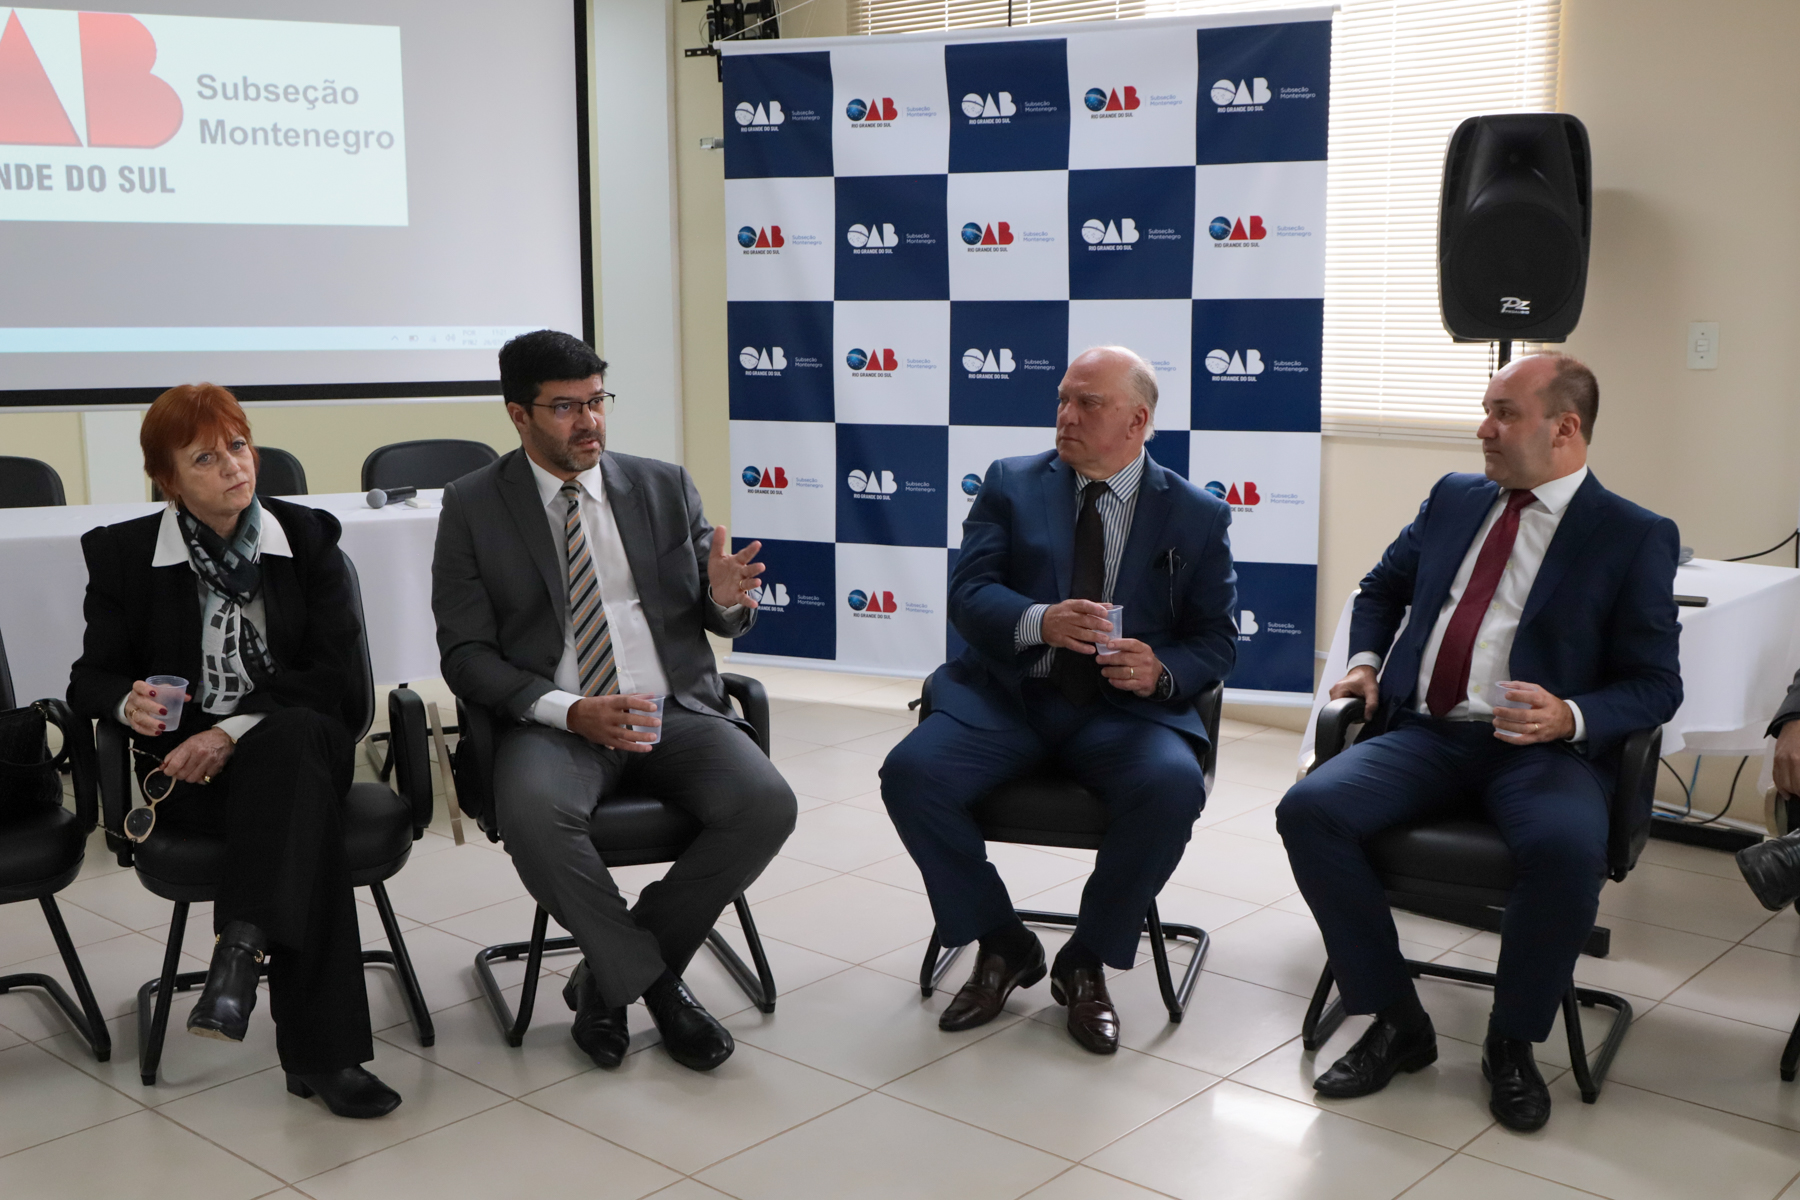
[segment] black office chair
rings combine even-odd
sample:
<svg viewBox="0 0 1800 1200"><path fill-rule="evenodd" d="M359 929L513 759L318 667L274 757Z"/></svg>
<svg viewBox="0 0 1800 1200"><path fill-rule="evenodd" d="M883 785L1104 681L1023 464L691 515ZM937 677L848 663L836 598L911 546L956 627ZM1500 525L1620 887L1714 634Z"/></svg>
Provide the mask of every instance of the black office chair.
<svg viewBox="0 0 1800 1200"><path fill-rule="evenodd" d="M49 464L33 458L0 455L0 508L62 506L66 504L64 486L58 473Z"/></svg>
<svg viewBox="0 0 1800 1200"><path fill-rule="evenodd" d="M206 971L177 972L190 903L213 900L223 871L224 840L179 829L160 827L141 845L128 840L123 833L125 815L134 797L127 728L110 719L98 722L100 787L107 839L122 866L134 866L144 887L175 905L161 974L138 989L139 1071L146 1087L155 1083L174 992L202 987ZM413 845L430 822L433 804L424 704L415 692L397 688L388 695L389 725L400 734L399 795L382 783L353 782L345 803L344 827L352 884L370 889L391 949L362 951L363 962L393 967L420 1045L434 1044L434 1026L384 884L406 864ZM345 696L346 722L354 738L361 739L372 722L375 700L359 582L353 562L344 556L361 633L354 646L353 687Z"/></svg>
<svg viewBox="0 0 1800 1200"><path fill-rule="evenodd" d="M41 973L16 973L0 977L0 995L20 987L36 987L46 992L102 1063L111 1057L111 1036L53 895L75 880L84 860L86 840L96 824L95 762L91 723L76 718L62 698L37 700L34 705L63 735L63 749L49 764L0 762L0 796L18 785L11 767L23 768L36 776L44 765L70 769L77 807L72 813L61 804L19 805L20 810L0 818L0 904L38 900L79 1000L79 1007L55 978ZM0 713L18 707L4 646L0 640Z"/></svg>
<svg viewBox="0 0 1800 1200"><path fill-rule="evenodd" d="M589 836L608 868L674 862L701 831L697 819L653 796L622 795L596 806L589 823ZM484 947L474 958L475 972L509 1046L520 1047L532 1018L543 955L579 951L574 937L547 938L548 911L537 907L530 940ZM454 783L460 808L475 819L492 842L503 838L491 792L497 724L489 710L457 700L460 737L452 758ZM733 904L754 965L754 972L715 928L706 940L718 960L761 1013L773 1013L776 1003L776 986L747 901L740 894ZM770 724L767 696L760 682L744 676L723 674L724 688L755 732L756 743L766 756L769 750ZM514 961L524 955L527 961L519 1009L515 1017L489 964L496 960Z"/></svg>
<svg viewBox="0 0 1800 1200"><path fill-rule="evenodd" d="M487 443L458 439L421 439L378 447L367 456L361 468L361 487L365 490L378 488L385 489L407 486L423 489L442 488L450 482L495 461L499 454Z"/></svg>
<svg viewBox="0 0 1800 1200"><path fill-rule="evenodd" d="M986 840L1027 845L1099 850L1111 817L1106 807L1091 791L1051 768L1000 786L977 802L972 811ZM1171 1023L1182 1021L1210 946L1210 934L1195 925L1162 922L1156 901L1152 899L1144 920L1161 995ZM1194 706L1209 736L1202 759L1205 787L1210 794L1215 776L1224 684L1217 682L1197 696ZM922 962L919 983L922 996L930 997L966 946L943 948L934 925ZM1173 981L1165 939L1186 937L1196 945L1180 986ZM1018 919L1031 924L1074 927L1079 917L1073 913L1017 909ZM920 722L932 713L930 680L926 680L918 706Z"/></svg>
<svg viewBox="0 0 1800 1200"><path fill-rule="evenodd" d="M1498 931L1515 879L1511 856L1497 828L1476 812L1432 818L1384 832L1364 844L1394 908L1488 931ZM1623 747L1617 786L1610 811L1607 856L1608 879L1622 882L1633 868L1649 836L1655 775L1661 744L1661 729L1632 733ZM1584 1103L1594 1103L1632 1019L1632 1008L1623 996L1573 985L1563 998L1562 1012L1573 1070ZM1313 771L1349 745L1351 728L1363 721L1363 700L1351 697L1327 703L1318 718ZM1303 1022L1303 1043L1308 1052L1322 1048L1345 1018L1341 998L1333 995L1335 979L1327 962ZM1594 1062L1590 1066L1578 1009L1597 1005L1612 1009L1616 1014ZM1441 964L1407 960L1410 974L1493 987L1496 974ZM1610 951L1610 930L1596 925L1582 953L1604 958Z"/></svg>
<svg viewBox="0 0 1800 1200"><path fill-rule="evenodd" d="M290 452L274 447L257 444L258 467L255 493L261 497L285 497L309 494L304 469L298 458ZM151 500L160 502L167 498L160 487L153 481L151 487Z"/></svg>

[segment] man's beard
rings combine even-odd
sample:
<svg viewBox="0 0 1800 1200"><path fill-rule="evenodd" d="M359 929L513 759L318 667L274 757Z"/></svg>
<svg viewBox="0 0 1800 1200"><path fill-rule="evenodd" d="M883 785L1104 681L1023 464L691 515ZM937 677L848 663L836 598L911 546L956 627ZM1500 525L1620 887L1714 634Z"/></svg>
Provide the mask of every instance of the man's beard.
<svg viewBox="0 0 1800 1200"><path fill-rule="evenodd" d="M577 448L568 440L558 440L549 442L541 447L544 454L555 466L562 470L577 473L590 469L596 463L579 461ZM593 433L596 444L595 460L605 451L605 436L603 431L597 430Z"/></svg>

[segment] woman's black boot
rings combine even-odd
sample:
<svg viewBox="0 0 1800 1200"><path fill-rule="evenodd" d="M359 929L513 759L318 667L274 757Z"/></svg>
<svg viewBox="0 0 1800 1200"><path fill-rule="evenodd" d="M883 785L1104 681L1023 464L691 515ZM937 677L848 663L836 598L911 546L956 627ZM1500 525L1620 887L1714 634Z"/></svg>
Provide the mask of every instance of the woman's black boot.
<svg viewBox="0 0 1800 1200"><path fill-rule="evenodd" d="M266 942L261 930L248 922L232 921L218 936L203 990L187 1021L187 1030L197 1035L242 1042L255 1005L260 965L265 958Z"/></svg>

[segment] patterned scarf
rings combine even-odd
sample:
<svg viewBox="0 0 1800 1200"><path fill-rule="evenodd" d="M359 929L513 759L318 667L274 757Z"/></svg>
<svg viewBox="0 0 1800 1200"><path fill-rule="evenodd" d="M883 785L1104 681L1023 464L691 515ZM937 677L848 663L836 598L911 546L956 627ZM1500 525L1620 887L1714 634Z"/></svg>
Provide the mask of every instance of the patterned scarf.
<svg viewBox="0 0 1800 1200"><path fill-rule="evenodd" d="M241 619L241 611L261 590L262 574L259 562L260 532L263 514L259 499L254 500L240 516L235 534L229 543L182 508L178 509L178 524L188 550L190 564L206 587L202 630L203 676L200 699L203 712L229 715L255 686L255 677L276 674L277 667L253 623Z"/></svg>

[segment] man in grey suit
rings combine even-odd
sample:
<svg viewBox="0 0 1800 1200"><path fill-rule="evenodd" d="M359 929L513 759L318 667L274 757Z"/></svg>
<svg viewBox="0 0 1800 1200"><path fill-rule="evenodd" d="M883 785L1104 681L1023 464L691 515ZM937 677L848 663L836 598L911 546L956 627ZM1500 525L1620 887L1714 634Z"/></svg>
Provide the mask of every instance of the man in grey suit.
<svg viewBox="0 0 1800 1200"><path fill-rule="evenodd" d="M731 1055L732 1037L689 993L680 976L722 910L756 879L792 831L796 813L794 794L731 712L705 633L740 637L755 620L758 542L730 555L727 529L708 525L692 480L682 466L605 451L605 361L570 335L545 330L514 338L499 353L503 397L522 447L446 487L433 564L433 603L444 678L459 697L490 710L503 728L496 746L494 796L503 842L531 895L572 934L585 954L563 995L575 1012L573 1038L600 1066L618 1066L628 1048L627 1005L642 996L671 1057L695 1070L711 1070ZM587 835L590 814L604 798L625 789L654 794L697 817L703 831L664 875L628 906Z"/></svg>
<svg viewBox="0 0 1800 1200"><path fill-rule="evenodd" d="M1741 871L1762 904L1771 911L1777 911L1800 898L1800 830L1794 830L1779 838L1772 838L1739 851L1736 858ZM1797 672L1788 692L1766 732L1766 736L1776 738L1773 766L1773 783L1778 791L1790 797L1800 797L1800 718L1800 672Z"/></svg>

